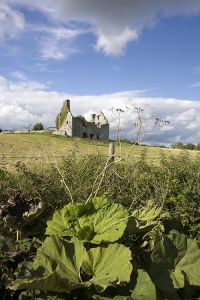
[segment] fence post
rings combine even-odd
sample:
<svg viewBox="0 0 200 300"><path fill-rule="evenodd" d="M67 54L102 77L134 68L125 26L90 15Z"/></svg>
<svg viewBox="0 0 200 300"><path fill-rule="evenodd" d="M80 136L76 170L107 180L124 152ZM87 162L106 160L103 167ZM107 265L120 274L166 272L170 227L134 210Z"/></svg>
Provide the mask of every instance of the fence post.
<svg viewBox="0 0 200 300"><path fill-rule="evenodd" d="M115 153L114 144L112 141L109 145L109 155L110 161L114 162L114 155Z"/></svg>

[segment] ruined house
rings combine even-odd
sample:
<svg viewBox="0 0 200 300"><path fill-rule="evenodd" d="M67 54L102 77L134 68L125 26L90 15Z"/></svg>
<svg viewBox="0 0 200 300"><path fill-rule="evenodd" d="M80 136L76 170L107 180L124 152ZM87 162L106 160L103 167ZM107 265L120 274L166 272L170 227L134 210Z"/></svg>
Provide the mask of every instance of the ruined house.
<svg viewBox="0 0 200 300"><path fill-rule="evenodd" d="M58 134L66 136L84 138L88 138L96 140L108 140L109 136L109 124L107 119L103 113L104 112L100 111L96 114L91 114L90 116L90 120L89 122L82 116L73 117L73 116L70 110L70 100L65 100L61 109L61 112L57 115L56 122L56 131L54 131L54 134Z"/></svg>

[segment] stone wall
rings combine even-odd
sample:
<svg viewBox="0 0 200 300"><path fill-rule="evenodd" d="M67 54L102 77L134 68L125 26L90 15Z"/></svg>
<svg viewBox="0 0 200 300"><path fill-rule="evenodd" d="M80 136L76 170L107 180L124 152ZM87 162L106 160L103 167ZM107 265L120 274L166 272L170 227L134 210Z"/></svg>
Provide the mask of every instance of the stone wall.
<svg viewBox="0 0 200 300"><path fill-rule="evenodd" d="M15 131L13 132L15 133L30 133L30 130L17 130Z"/></svg>
<svg viewBox="0 0 200 300"><path fill-rule="evenodd" d="M72 136L73 134L72 135L73 125L73 117L71 113L72 112L68 112L66 119L64 120L59 130L55 130L57 131L52 133L56 134L60 134L66 136Z"/></svg>

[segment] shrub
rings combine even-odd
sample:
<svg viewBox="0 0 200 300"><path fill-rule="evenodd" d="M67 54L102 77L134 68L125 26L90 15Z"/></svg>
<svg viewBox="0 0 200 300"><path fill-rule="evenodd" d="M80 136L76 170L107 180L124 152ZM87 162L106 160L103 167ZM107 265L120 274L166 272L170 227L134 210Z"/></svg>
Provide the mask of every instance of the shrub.
<svg viewBox="0 0 200 300"><path fill-rule="evenodd" d="M87 121L82 115L78 115L77 117L76 115L76 119L78 119L82 122L83 126L87 127Z"/></svg>
<svg viewBox="0 0 200 300"><path fill-rule="evenodd" d="M32 130L38 131L39 130L43 130L44 128L43 124L41 123L37 123L33 126Z"/></svg>

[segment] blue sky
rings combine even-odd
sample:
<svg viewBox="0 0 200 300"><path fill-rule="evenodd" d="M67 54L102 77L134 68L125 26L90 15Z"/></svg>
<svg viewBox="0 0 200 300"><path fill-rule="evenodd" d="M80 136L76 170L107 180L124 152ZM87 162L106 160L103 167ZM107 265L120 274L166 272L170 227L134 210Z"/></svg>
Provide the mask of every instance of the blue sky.
<svg viewBox="0 0 200 300"><path fill-rule="evenodd" d="M160 118L170 120L170 125L164 128L160 132L149 137L149 141L158 144L170 144L176 141L198 143L200 140L200 0L140 0L64 0L47 0L43 1L35 0L33 4L26 0L3 0L0 4L0 129L14 129L31 128L36 122L42 122L45 127L54 126L55 117L60 110L62 103L65 99L71 99L71 110L74 115L81 114L88 118L90 114L102 110L110 121L111 133L111 139L115 137L115 123L110 114L110 107L119 108L139 106L145 108L145 119L150 113ZM125 125L121 136L134 140L134 135L131 126ZM131 109L122 118L122 124L136 117Z"/></svg>

